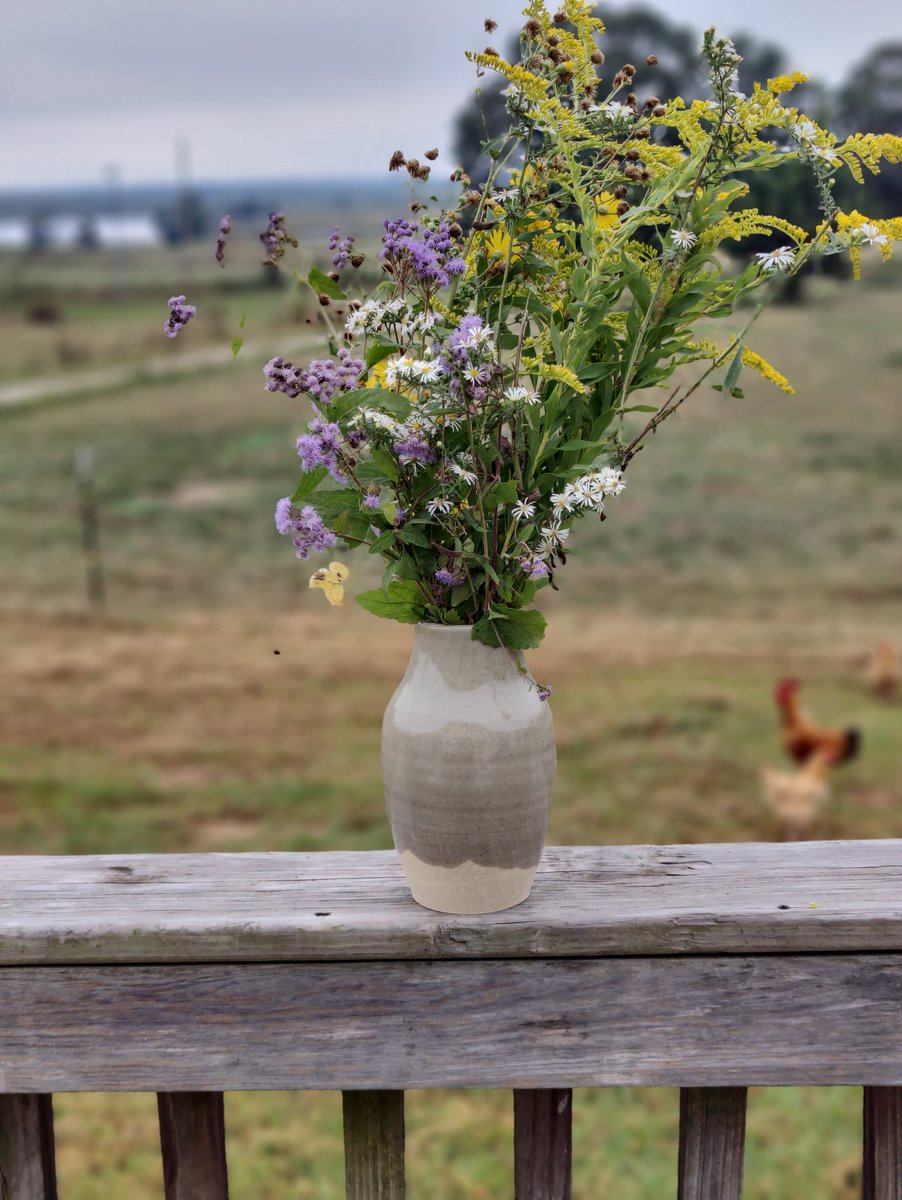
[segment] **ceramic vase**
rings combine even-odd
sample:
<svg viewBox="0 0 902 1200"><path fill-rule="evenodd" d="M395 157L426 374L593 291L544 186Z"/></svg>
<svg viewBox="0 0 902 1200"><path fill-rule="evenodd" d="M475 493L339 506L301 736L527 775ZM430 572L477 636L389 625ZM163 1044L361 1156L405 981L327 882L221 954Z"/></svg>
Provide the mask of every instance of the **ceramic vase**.
<svg viewBox="0 0 902 1200"><path fill-rule="evenodd" d="M383 780L394 842L414 899L426 908L449 913L476 914L503 910L523 902L530 892L546 837L556 760L551 712L532 681L517 668L523 664L519 653L472 640L472 628L417 624L409 666L385 713L382 734Z"/></svg>

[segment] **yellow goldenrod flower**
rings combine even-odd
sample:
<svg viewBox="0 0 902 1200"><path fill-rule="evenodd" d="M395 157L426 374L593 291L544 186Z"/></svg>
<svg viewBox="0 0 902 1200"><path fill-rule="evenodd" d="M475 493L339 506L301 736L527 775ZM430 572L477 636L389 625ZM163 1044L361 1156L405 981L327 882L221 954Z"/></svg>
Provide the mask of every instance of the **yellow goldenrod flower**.
<svg viewBox="0 0 902 1200"><path fill-rule="evenodd" d="M768 80L767 85L767 89L775 95L785 94L791 91L798 85L807 82L809 77L805 74L800 72L794 72L788 75L781 75Z"/></svg>
<svg viewBox="0 0 902 1200"><path fill-rule="evenodd" d="M795 394L795 390L786 377L779 372L761 356L744 346L742 353L742 363L756 371L764 378L789 395Z"/></svg>

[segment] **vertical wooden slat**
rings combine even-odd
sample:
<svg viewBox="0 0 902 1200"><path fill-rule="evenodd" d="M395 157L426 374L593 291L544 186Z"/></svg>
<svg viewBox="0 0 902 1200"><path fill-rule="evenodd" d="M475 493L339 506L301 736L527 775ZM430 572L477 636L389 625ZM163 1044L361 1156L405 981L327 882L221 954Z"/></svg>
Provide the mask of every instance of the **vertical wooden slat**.
<svg viewBox="0 0 902 1200"><path fill-rule="evenodd" d="M391 1090L343 1092L346 1195L349 1200L404 1200L405 1192L404 1150L405 1135L404 1114L404 1092Z"/></svg>
<svg viewBox="0 0 902 1200"><path fill-rule="evenodd" d="M715 1088L681 1088L680 1108L679 1173L678 1200L742 1200L743 1178L747 1088Z"/></svg>
<svg viewBox="0 0 902 1200"><path fill-rule="evenodd" d="M572 1091L568 1089L516 1089L514 1093L514 1126L515 1200L570 1200L572 1193Z"/></svg>
<svg viewBox="0 0 902 1200"><path fill-rule="evenodd" d="M863 1157L863 1200L900 1200L902 1196L902 1087L864 1087L863 1129L864 1150Z"/></svg>
<svg viewBox="0 0 902 1200"><path fill-rule="evenodd" d="M45 1094L0 1094L0 1199L5 1200L56 1200L57 1194L54 1142L52 1096Z"/></svg>
<svg viewBox="0 0 902 1200"><path fill-rule="evenodd" d="M186 1092L182 1093L158 1093L158 1100L165 1200L228 1200L228 1193L223 1094L216 1092Z"/></svg>

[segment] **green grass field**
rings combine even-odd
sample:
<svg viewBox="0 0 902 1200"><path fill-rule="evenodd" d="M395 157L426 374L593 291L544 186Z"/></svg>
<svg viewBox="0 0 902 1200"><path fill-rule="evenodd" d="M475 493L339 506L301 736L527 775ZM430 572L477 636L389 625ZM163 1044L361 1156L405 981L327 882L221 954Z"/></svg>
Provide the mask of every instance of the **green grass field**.
<svg viewBox="0 0 902 1200"><path fill-rule="evenodd" d="M0 543L4 547L0 599L0 853L369 848L390 845L379 785L378 740L382 710L403 670L411 633L349 607L330 611L271 524L273 506L295 483L294 440L306 417L298 402L264 392L253 330L297 337L301 299L289 292L216 293L174 345L162 337L166 295L185 289L176 273L158 303L142 292L127 303L61 295L90 363L181 353L227 338L247 307L249 347L228 365L70 400L0 411ZM665 427L631 467L628 487L604 524L580 528L561 594L542 593L550 634L531 660L536 676L553 684L559 763L552 842L689 842L776 838L780 827L760 796L759 769L780 763L770 692L778 676L797 673L819 718L863 727L866 752L837 777L834 795L813 833L816 837L902 836L901 704L876 701L865 686L865 667L878 639L902 645L902 452L899 447L900 271L891 269L856 286L816 281L809 305L770 310L750 343L793 379L799 393L791 398L751 379L743 401L705 394ZM747 1195L753 1200L847 1200L857 1193L860 1095L852 1089L755 1091L750 1110ZM342 1194L340 1104L337 1095L229 1095L230 1164L236 1200L337 1199ZM575 1107L575 1196L652 1200L671 1193L676 1170L676 1093L639 1090L579 1092ZM415 1092L410 1098L410 1194L414 1200L493 1200L510 1194L510 1096ZM108 1195L143 1200L161 1192L153 1097L58 1097L60 1192L72 1200ZM109 609L103 618L87 614L71 456L84 444L94 448ZM12 298L0 310L5 338L0 384L27 376L55 334L34 327ZM377 580L376 563L351 554L351 592Z"/></svg>

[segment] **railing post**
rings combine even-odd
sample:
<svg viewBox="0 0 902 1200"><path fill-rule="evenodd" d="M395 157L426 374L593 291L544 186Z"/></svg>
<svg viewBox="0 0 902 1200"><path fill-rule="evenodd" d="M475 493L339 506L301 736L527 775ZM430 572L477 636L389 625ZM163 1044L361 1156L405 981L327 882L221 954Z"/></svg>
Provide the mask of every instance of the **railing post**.
<svg viewBox="0 0 902 1200"><path fill-rule="evenodd" d="M158 1093L158 1105L163 1166L165 1200L228 1200L223 1094L219 1092Z"/></svg>
<svg viewBox="0 0 902 1200"><path fill-rule="evenodd" d="M515 1200L570 1200L572 1192L572 1091L568 1089L517 1089L513 1091L514 1109Z"/></svg>
<svg viewBox="0 0 902 1200"><path fill-rule="evenodd" d="M405 1138L404 1111L404 1091L371 1090L367 1091L347 1091L343 1093L346 1194L348 1200L405 1200L404 1148Z"/></svg>
<svg viewBox="0 0 902 1200"><path fill-rule="evenodd" d="M52 1096L47 1094L0 1094L0 1200L57 1200L57 1187L55 1161Z"/></svg>
<svg viewBox="0 0 902 1200"><path fill-rule="evenodd" d="M902 1195L902 1087L864 1087L863 1108L863 1200L898 1200Z"/></svg>
<svg viewBox="0 0 902 1200"><path fill-rule="evenodd" d="M742 1200L747 1089L736 1087L711 1087L707 1088L682 1088L680 1095L679 1175L678 1200Z"/></svg>

